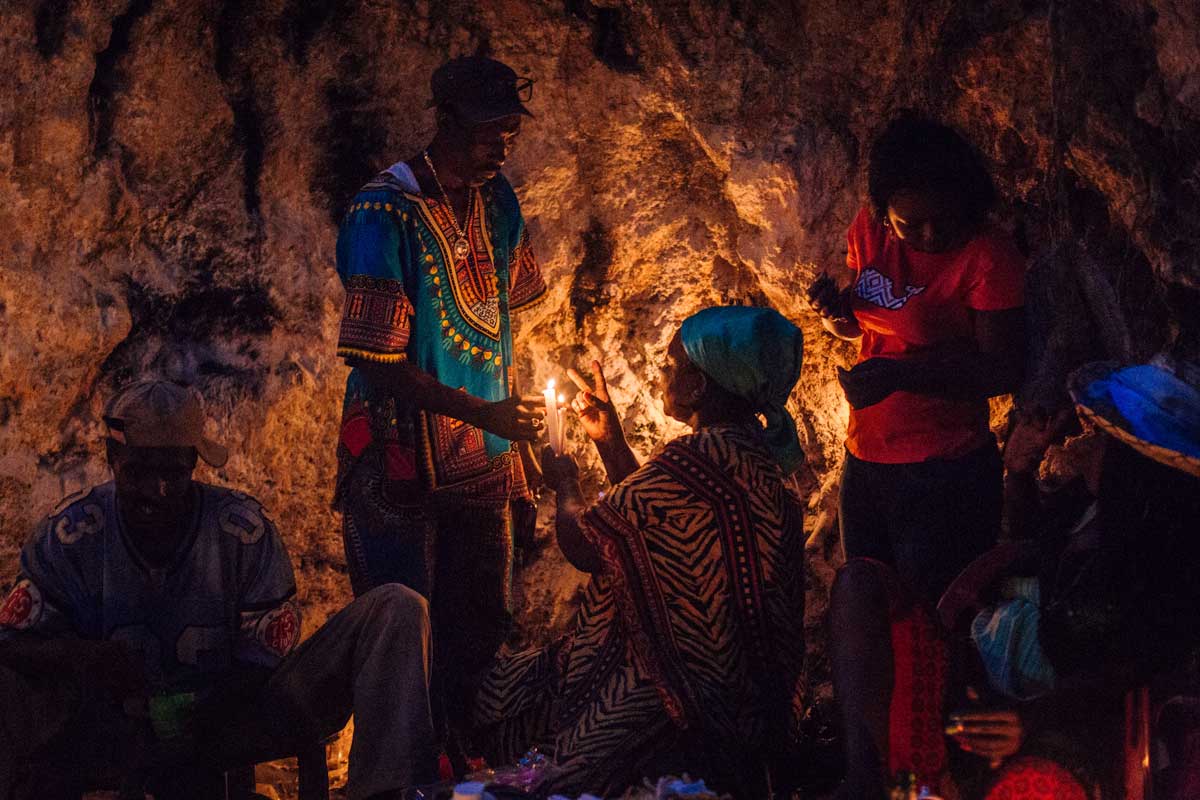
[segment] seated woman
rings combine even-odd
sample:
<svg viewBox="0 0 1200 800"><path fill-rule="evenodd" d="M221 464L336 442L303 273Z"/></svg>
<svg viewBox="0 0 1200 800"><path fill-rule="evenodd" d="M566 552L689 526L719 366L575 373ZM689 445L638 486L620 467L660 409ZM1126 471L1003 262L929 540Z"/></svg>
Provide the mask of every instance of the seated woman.
<svg viewBox="0 0 1200 800"><path fill-rule="evenodd" d="M802 358L801 331L772 309L740 307L708 308L688 318L669 344L663 387L665 413L693 428L640 468L625 440L598 363L593 387L571 372L582 390L572 403L601 457L613 487L600 501L585 509L573 459L545 452L545 481L557 494L557 539L570 563L592 574L572 634L546 649L501 657L480 693L476 720L498 759L507 761L534 744L554 758L539 792L618 794L648 776L687 772L739 797L768 797L766 766L787 763L790 713L803 656L803 533L798 505L783 484L803 460L794 423L784 405L799 375Z"/></svg>
<svg viewBox="0 0 1200 800"><path fill-rule="evenodd" d="M1021 421L1010 437L1005 453L1010 511L1016 526L1037 536L1021 552L1013 545L1008 559L1000 549L978 560L952 586L938 608L945 621L970 619L971 639L993 690L1015 700L1038 699L1020 706L1026 754L1055 747L1076 753L1063 761L1114 797L1119 786L1143 784L1146 751L1127 747L1139 737L1127 735L1122 753L1121 722L1127 691L1149 685L1153 690L1181 672L1200 643L1200 544L1195 535L1200 509L1200 377L1193 366L1165 359L1126 368L1106 361L1081 368L1072 377L1070 389L1081 424L1094 431L1084 448L1073 448L1083 484L1042 498L1033 478L1048 444L1056 437L1055 425ZM988 602L971 619L971 595ZM1184 797L1167 786L1158 786L1155 796ZM1195 667L1183 682L1195 693ZM1124 727L1132 735L1135 717L1127 714ZM972 591L972 585L994 587L992 593Z"/></svg>

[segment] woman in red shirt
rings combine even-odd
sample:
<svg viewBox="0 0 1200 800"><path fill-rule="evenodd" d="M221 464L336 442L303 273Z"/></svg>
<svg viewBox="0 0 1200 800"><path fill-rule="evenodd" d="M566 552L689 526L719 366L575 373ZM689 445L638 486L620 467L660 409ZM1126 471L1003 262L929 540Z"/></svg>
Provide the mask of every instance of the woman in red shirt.
<svg viewBox="0 0 1200 800"><path fill-rule="evenodd" d="M1009 237L986 222L995 197L993 184L975 149L951 128L910 114L894 119L872 143L868 172L869 205L859 212L848 233L848 265L854 274L850 288L842 289L826 275L809 287L809 298L829 333L861 342L858 361L851 370L839 369L839 379L851 408L840 500L840 525L847 566L840 572L831 596L835 693L842 709L848 760L848 788L854 797L870 797L882 789L881 760L886 754L887 714L891 682L887 592L869 577L876 571L856 568L856 557L890 564L908 593L932 606L956 574L998 539L1002 502L1002 465L988 422L988 398L1014 391L1020 381L1024 360L1023 259Z"/></svg>

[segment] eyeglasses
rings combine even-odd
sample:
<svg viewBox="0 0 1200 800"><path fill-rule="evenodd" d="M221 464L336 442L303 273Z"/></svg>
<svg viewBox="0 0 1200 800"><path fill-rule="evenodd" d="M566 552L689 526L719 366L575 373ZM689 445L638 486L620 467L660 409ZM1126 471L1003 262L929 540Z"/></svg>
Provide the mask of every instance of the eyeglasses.
<svg viewBox="0 0 1200 800"><path fill-rule="evenodd" d="M482 81L476 84L480 94L490 100L505 100L515 94L520 102L529 102L532 97L534 79L527 77L517 77L513 83L502 80L496 80Z"/></svg>
<svg viewBox="0 0 1200 800"><path fill-rule="evenodd" d="M518 99L522 102L528 102L532 99L534 79L527 77L518 77L514 86Z"/></svg>

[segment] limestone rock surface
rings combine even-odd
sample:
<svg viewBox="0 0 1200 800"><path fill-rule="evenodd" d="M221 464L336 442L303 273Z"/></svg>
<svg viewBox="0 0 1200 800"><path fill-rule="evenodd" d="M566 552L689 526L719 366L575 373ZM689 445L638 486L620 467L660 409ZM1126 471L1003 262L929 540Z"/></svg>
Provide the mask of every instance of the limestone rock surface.
<svg viewBox="0 0 1200 800"><path fill-rule="evenodd" d="M1094 356L1142 357L1168 347L1196 356L1200 281L1200 14L1193 0L792 1L630 0L397 0L10 0L0 5L0 488L0 586L12 580L20 541L61 495L103 479L101 408L117 387L149 369L196 382L208 396L217 434L235 453L227 466L202 477L254 493L271 509L295 557L309 631L349 596L337 517L329 509L344 368L333 353L343 295L333 270L336 221L355 189L376 171L419 150L432 133L426 79L448 56L487 51L535 78L534 113L506 171L518 190L550 288L549 298L519 323L520 367L529 386L597 357L602 361L635 449L644 456L681 429L663 416L657 378L668 339L688 313L713 303L772 303L801 326L807 337L805 370L792 402L810 460L799 478L810 499L814 692L823 694L820 615L836 554L834 499L846 410L833 374L854 352L824 336L801 295L818 271L842 274L845 229L862 201L866 144L894 110L916 106L957 125L977 143L994 170L1003 198L998 215L1030 256L1030 306L1035 352L1026 400L1050 404L1067 369ZM524 634L532 641L564 628L580 579L549 545L522 570ZM570 437L598 488L598 466L576 429Z"/></svg>

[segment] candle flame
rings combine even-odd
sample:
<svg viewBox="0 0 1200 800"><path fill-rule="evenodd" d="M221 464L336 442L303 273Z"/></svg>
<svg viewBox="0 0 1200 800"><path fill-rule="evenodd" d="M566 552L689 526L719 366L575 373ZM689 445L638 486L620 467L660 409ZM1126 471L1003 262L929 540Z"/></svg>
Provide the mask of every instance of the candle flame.
<svg viewBox="0 0 1200 800"><path fill-rule="evenodd" d="M564 395L560 394L558 395L557 396L557 401L560 405L565 403L565 399Z"/></svg>
<svg viewBox="0 0 1200 800"><path fill-rule="evenodd" d="M550 378L547 383L547 388L550 390L554 390L556 383L554 378Z"/></svg>

